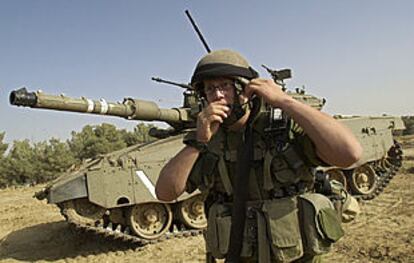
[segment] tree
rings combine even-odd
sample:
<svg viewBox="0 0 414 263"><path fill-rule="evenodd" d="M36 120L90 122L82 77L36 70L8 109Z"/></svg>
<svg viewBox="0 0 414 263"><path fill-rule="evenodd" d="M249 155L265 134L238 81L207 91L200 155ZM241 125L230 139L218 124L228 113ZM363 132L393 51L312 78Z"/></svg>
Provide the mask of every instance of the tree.
<svg viewBox="0 0 414 263"><path fill-rule="evenodd" d="M3 141L5 136L5 132L1 132L3 133L0 133L0 160L4 157L4 153L5 153L8 147L8 144L4 143Z"/></svg>
<svg viewBox="0 0 414 263"><path fill-rule="evenodd" d="M36 157L36 168L37 172L34 179L37 183L46 182L55 178L59 176L63 172L67 171L72 165L76 163L76 160L73 153L71 152L67 143L64 143L57 139L52 138L47 143L43 142L35 144L34 147L34 153Z"/></svg>
<svg viewBox="0 0 414 263"><path fill-rule="evenodd" d="M1 132L3 133L0 133L0 186L3 185L5 185L7 182L5 171L6 166L5 157L4 155L8 147L8 144L5 144L3 141L5 136L5 132Z"/></svg>
<svg viewBox="0 0 414 263"><path fill-rule="evenodd" d="M70 149L73 153L75 157L80 160L83 160L94 157L100 154L105 154L117 150L121 149L127 146L122 137L122 133L117 130L113 125L104 123L102 124L93 126L87 125L83 128L81 132L71 132L72 137L68 142Z"/></svg>
<svg viewBox="0 0 414 263"><path fill-rule="evenodd" d="M11 185L33 184L46 182L57 177L77 161L74 157L67 144L56 139L52 138L47 142L40 142L33 145L28 140L18 141L14 141L10 151L8 155L2 159L1 166L0 183L0 187Z"/></svg>
<svg viewBox="0 0 414 263"><path fill-rule="evenodd" d="M403 134L407 135L414 134L414 116L402 116L402 118L406 127L406 128L403 132Z"/></svg>
<svg viewBox="0 0 414 263"><path fill-rule="evenodd" d="M36 160L34 152L28 140L21 141L14 141L11 149L7 157L3 159L4 168L3 175L3 184L6 182L8 185L25 184L33 182L32 178L33 179L36 172Z"/></svg>
<svg viewBox="0 0 414 263"><path fill-rule="evenodd" d="M129 146L130 146L141 143L148 142L155 140L155 138L150 136L148 133L151 128L155 127L154 125L150 124L148 125L144 123L139 123L139 124L135 126L133 132L131 132L124 130L121 131L124 142Z"/></svg>

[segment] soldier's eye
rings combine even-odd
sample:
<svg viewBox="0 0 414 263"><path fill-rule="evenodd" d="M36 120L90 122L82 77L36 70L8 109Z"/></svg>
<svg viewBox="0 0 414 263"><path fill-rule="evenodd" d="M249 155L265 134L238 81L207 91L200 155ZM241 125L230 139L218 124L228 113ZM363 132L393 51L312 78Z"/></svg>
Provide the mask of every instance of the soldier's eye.
<svg viewBox="0 0 414 263"><path fill-rule="evenodd" d="M213 85L205 87L204 91L205 93L210 95L214 93L217 90L223 93L227 93L228 92L233 88L234 84L231 82L225 82L219 85Z"/></svg>

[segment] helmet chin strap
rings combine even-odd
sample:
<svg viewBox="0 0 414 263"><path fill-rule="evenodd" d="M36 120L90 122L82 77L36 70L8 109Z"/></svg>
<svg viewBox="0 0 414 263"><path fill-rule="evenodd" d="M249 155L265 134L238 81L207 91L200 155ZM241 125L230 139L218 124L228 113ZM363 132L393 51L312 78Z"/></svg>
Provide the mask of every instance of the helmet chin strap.
<svg viewBox="0 0 414 263"><path fill-rule="evenodd" d="M231 105L227 105L230 107L231 111L230 116L229 116L224 120L222 125L225 127L229 127L235 123L245 115L247 110L249 106L248 102L241 104L239 100L241 94L242 94L245 83L243 80L243 82L236 78L234 83L235 87L236 98L234 103Z"/></svg>
<svg viewBox="0 0 414 263"><path fill-rule="evenodd" d="M234 124L235 123L245 115L248 107L249 107L249 104L247 103L242 104L238 103L236 103L232 105L228 105L231 109L231 114L224 120L222 125L225 127L228 127Z"/></svg>

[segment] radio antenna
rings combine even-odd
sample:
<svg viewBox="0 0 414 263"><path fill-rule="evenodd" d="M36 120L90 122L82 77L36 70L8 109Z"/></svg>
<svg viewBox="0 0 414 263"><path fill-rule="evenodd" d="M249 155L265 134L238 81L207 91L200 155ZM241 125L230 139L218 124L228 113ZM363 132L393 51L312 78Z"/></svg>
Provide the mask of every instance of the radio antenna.
<svg viewBox="0 0 414 263"><path fill-rule="evenodd" d="M188 10L185 10L185 13L190 21L199 38L202 42L207 52L210 53L211 51L211 50L208 45L201 32L191 16Z"/></svg>

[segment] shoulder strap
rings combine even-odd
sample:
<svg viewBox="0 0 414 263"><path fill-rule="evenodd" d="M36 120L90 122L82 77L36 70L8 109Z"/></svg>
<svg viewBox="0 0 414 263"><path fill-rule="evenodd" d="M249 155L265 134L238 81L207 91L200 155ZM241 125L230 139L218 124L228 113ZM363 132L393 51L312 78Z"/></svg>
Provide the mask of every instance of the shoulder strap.
<svg viewBox="0 0 414 263"><path fill-rule="evenodd" d="M229 196L233 193L233 191L230 179L228 173L227 169L223 155L221 155L219 160L218 163L218 171L222 182L226 192Z"/></svg>
<svg viewBox="0 0 414 263"><path fill-rule="evenodd" d="M267 150L264 157L263 172L263 186L264 190L269 191L274 188L274 186L271 173L271 162L273 158L273 156L270 150Z"/></svg>
<svg viewBox="0 0 414 263"><path fill-rule="evenodd" d="M253 105L247 124L245 135L245 143L240 144L240 148L238 162L236 168L236 176L234 184L233 204L232 211L229 248L226 258L226 262L240 262L240 257L243 241L243 236L245 224L246 212L246 205L248 194L249 177L251 172L251 163L253 160L253 129L252 125L257 113L259 112L260 106L260 101L257 99L253 101Z"/></svg>

